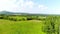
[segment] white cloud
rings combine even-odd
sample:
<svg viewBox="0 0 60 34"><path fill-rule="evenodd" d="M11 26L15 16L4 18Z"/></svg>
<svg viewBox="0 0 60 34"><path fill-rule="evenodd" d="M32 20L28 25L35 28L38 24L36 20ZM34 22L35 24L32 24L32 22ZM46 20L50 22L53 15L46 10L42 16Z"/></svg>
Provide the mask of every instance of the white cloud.
<svg viewBox="0 0 60 34"><path fill-rule="evenodd" d="M18 9L18 4L17 6L14 2L16 1L6 0L0 0L0 11L6 10L9 11L13 11Z"/></svg>
<svg viewBox="0 0 60 34"><path fill-rule="evenodd" d="M49 8L43 5L38 5L39 9L43 11L47 9Z"/></svg>
<svg viewBox="0 0 60 34"><path fill-rule="evenodd" d="M49 8L43 5L38 4L38 5L32 1L30 0L31 1L26 0L28 1L20 0L0 0L0 11L7 10L8 11L17 12L21 11L19 12L38 12L45 11Z"/></svg>
<svg viewBox="0 0 60 34"><path fill-rule="evenodd" d="M27 2L24 4L30 8L33 8L34 3L31 1Z"/></svg>
<svg viewBox="0 0 60 34"><path fill-rule="evenodd" d="M50 14L60 14L60 9L56 9L58 8L49 10L48 9L49 13Z"/></svg>

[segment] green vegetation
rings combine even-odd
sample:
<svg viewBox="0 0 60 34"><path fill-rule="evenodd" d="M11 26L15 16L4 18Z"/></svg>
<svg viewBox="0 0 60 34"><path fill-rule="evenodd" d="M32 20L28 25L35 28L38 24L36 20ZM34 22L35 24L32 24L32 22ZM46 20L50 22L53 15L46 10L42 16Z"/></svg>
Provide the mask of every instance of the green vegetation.
<svg viewBox="0 0 60 34"><path fill-rule="evenodd" d="M31 15L33 16L29 15L31 16L24 15L26 16L20 15L0 15L0 34L59 34L59 26L60 22L59 24L60 20L60 16L47 16L49 15L45 16L37 16L33 15L35 16Z"/></svg>

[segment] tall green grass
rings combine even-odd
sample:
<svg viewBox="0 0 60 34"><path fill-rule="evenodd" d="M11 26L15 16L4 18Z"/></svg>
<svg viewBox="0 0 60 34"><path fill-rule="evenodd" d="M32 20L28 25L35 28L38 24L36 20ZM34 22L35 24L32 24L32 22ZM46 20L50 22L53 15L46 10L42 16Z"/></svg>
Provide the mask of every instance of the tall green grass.
<svg viewBox="0 0 60 34"><path fill-rule="evenodd" d="M0 19L0 34L47 34L42 31L42 29L43 23L44 22L35 20L29 21L12 21Z"/></svg>

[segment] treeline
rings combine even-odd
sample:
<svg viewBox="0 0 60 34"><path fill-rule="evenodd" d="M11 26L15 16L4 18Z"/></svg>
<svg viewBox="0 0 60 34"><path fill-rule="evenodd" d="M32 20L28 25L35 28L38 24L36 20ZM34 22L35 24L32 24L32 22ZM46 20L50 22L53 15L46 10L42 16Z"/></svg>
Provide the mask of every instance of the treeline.
<svg viewBox="0 0 60 34"><path fill-rule="evenodd" d="M0 19L2 19L14 21L21 21L32 20L45 20L46 18L38 16L24 16L12 15L0 15ZM17 17L17 18L14 17L18 16ZM13 17L12 18L12 16L13 16ZM24 18L23 19L23 17L24 17Z"/></svg>
<svg viewBox="0 0 60 34"><path fill-rule="evenodd" d="M48 34L59 34L59 23L60 25L59 21L60 17L58 16L50 16L46 18L44 25L42 28L42 31Z"/></svg>

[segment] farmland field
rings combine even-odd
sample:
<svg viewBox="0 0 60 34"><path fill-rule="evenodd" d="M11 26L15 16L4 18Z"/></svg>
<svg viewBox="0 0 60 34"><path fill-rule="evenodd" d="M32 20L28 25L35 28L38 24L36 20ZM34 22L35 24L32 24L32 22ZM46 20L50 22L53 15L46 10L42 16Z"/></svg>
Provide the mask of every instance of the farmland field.
<svg viewBox="0 0 60 34"><path fill-rule="evenodd" d="M34 16L30 18L27 20L26 15L25 17L21 16L10 16L6 18L6 16L4 16L2 17L4 18L0 17L0 34L59 34L58 25L59 27L59 19L60 17L59 16L55 17L57 16L46 16L44 17L45 16L40 16L39 15L38 20L36 16ZM22 19L23 18L25 19ZM32 18L32 19L31 20L31 18ZM40 18L40 19L39 20L39 18Z"/></svg>

